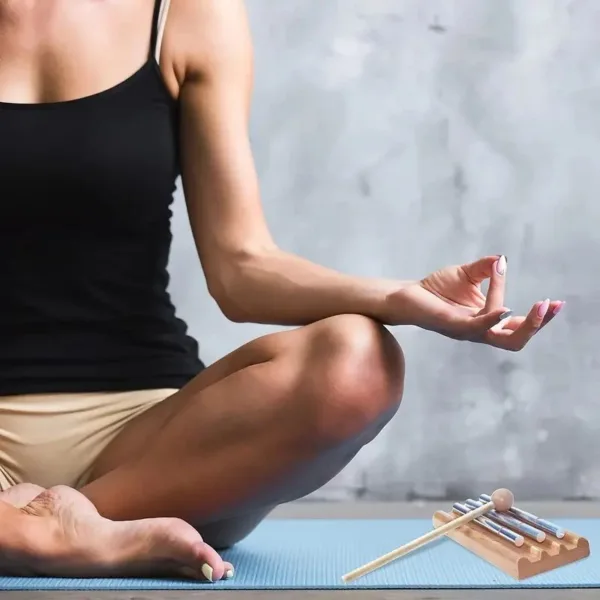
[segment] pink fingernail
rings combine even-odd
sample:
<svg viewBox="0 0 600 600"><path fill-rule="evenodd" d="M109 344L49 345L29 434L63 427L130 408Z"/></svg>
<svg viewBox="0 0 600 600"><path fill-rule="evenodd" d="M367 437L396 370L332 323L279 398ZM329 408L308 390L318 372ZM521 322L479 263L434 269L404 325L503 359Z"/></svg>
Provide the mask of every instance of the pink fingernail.
<svg viewBox="0 0 600 600"><path fill-rule="evenodd" d="M563 302L554 308L553 313L553 315L558 315L559 313L565 305L567 303L563 301Z"/></svg>
<svg viewBox="0 0 600 600"><path fill-rule="evenodd" d="M499 275L504 275L506 270L507 263L506 258L503 254L499 259L496 264L496 270Z"/></svg>
<svg viewBox="0 0 600 600"><path fill-rule="evenodd" d="M548 300L550 299L546 299L540 306L538 309L538 317L543 318L546 314L548 310L550 301Z"/></svg>

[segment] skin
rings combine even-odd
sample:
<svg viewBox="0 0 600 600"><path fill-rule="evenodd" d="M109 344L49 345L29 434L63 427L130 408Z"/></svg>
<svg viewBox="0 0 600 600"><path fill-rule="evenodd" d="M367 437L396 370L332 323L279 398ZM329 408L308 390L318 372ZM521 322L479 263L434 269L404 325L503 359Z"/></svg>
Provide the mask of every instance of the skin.
<svg viewBox="0 0 600 600"><path fill-rule="evenodd" d="M564 303L556 300L536 302L526 316L511 316L499 325L499 317L507 311L504 300L507 271L500 255L485 256L469 264L449 266L418 281L391 281L354 277L319 266L277 247L265 223L248 133L253 74L252 43L242 0L175 0L169 12L160 61L165 85L182 106L182 177L191 225L208 289L226 317L233 321L299 326L254 340L207 368L179 392L132 421L98 458L91 480L81 491L62 486L45 490L33 484L21 484L0 495L0 571L12 574L39 574L71 576L168 574L214 581L232 574L233 566L223 561L213 547L227 547L249 532L238 530L237 539L220 539L223 526L244 510L255 513L250 529L281 499L275 482L288 479L368 431L375 431L383 417L396 411L402 398L405 366L403 352L386 326L412 325L455 339L515 351L522 350L535 334L558 314ZM0 0L0 101L32 103L71 100L112 87L138 69L146 61L152 10L149 0ZM490 281L487 296L480 291L483 281ZM344 466L332 464L331 477Z"/></svg>

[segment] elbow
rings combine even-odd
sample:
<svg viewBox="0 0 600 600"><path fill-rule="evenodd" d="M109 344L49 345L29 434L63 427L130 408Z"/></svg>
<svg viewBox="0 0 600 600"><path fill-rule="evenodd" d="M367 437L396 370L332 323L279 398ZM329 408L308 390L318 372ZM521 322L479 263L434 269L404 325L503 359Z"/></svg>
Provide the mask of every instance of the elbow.
<svg viewBox="0 0 600 600"><path fill-rule="evenodd" d="M219 275L207 279L208 292L217 305L222 314L230 321L236 323L250 323L255 321L247 301L247 296L244 292L244 285L240 273L236 270L221 269Z"/></svg>
<svg viewBox="0 0 600 600"><path fill-rule="evenodd" d="M264 278L264 273L269 271L267 258L271 255L271 251L239 252L234 256L228 256L226 260L220 260L218 265L214 265L207 277L208 291L225 317L229 320L236 323L262 323L264 306L262 289L258 282Z"/></svg>
<svg viewBox="0 0 600 600"><path fill-rule="evenodd" d="M221 300L216 302L223 315L230 321L234 323L255 323L257 322L256 318L253 318L252 314L237 303L231 299Z"/></svg>
<svg viewBox="0 0 600 600"><path fill-rule="evenodd" d="M245 309L238 294L228 288L221 283L217 284L207 286L210 295L217 305L222 314L230 321L236 323L245 323L252 322L251 317Z"/></svg>

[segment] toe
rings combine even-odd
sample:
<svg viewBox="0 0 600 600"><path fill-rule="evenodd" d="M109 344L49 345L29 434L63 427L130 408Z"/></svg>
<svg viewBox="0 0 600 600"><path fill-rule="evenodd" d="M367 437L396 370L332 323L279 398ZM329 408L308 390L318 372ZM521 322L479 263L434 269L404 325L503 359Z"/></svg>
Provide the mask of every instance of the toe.
<svg viewBox="0 0 600 600"><path fill-rule="evenodd" d="M197 544L194 550L194 564L189 566L196 571L197 578L203 579L209 582L214 582L233 577L233 567L230 563L224 562L218 553L210 546L203 542L201 544Z"/></svg>
<svg viewBox="0 0 600 600"><path fill-rule="evenodd" d="M187 523L178 519L158 519L154 521L164 533L173 554L172 555L180 565L178 571L187 578L210 582L214 582L224 579L232 578L234 569L231 563L226 563L215 549L205 543L197 530Z"/></svg>
<svg viewBox="0 0 600 600"><path fill-rule="evenodd" d="M232 564L228 562L224 562L224 567L225 571L224 575L224 579L231 579L233 578L235 574L235 570Z"/></svg>

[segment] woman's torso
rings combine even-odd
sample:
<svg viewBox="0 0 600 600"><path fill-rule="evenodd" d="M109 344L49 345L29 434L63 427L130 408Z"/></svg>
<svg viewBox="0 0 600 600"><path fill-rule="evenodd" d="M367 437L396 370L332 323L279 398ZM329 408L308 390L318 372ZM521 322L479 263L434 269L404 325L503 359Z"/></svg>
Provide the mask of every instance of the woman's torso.
<svg viewBox="0 0 600 600"><path fill-rule="evenodd" d="M127 3L62 0L37 0L30 11L11 1L0 10L0 280L0 394L180 387L201 368L195 341L187 335L185 323L177 318L168 291L167 266L171 241L170 223L172 196L178 171L178 109L173 86L155 60L159 1L137 0Z"/></svg>

